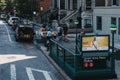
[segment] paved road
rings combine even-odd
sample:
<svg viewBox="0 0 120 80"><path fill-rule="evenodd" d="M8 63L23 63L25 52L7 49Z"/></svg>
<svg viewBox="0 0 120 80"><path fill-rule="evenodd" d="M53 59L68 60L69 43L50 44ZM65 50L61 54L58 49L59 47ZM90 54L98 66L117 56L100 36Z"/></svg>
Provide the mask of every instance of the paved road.
<svg viewBox="0 0 120 80"><path fill-rule="evenodd" d="M14 37L14 33L10 27L11 26L4 25L6 24L0 21L0 80L65 80L51 63L43 54L43 52L38 49L33 43L23 42L16 42Z"/></svg>

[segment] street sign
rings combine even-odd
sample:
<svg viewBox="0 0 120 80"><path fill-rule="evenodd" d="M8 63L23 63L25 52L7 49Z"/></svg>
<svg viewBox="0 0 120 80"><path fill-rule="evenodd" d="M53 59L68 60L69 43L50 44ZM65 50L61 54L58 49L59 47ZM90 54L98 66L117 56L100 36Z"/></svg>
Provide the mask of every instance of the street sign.
<svg viewBox="0 0 120 80"><path fill-rule="evenodd" d="M113 31L117 30L117 26L115 24L111 24L110 29L112 31Z"/></svg>
<svg viewBox="0 0 120 80"><path fill-rule="evenodd" d="M78 20L74 20L74 24L79 24L79 21Z"/></svg>

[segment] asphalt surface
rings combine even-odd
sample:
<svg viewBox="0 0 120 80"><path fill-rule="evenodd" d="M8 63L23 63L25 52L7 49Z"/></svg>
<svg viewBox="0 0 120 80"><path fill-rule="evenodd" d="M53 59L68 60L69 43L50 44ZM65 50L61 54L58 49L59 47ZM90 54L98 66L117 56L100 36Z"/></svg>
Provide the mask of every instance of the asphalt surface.
<svg viewBox="0 0 120 80"><path fill-rule="evenodd" d="M63 76L60 73L51 63L46 57L42 51L36 47L36 45L32 42L23 41L17 42L15 41L14 32L13 30L12 32L11 26L9 26L1 21L0 22L0 80L65 80Z"/></svg>

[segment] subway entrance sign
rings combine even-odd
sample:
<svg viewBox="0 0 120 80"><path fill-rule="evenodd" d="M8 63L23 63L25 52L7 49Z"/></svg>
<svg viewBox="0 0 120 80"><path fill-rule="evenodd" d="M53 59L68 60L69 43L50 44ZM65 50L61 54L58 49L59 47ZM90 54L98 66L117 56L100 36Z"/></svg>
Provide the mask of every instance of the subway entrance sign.
<svg viewBox="0 0 120 80"><path fill-rule="evenodd" d="M79 21L78 20L74 20L74 24L79 24Z"/></svg>
<svg viewBox="0 0 120 80"><path fill-rule="evenodd" d="M78 50L77 51L80 55L81 53L81 63L82 61L81 68L81 72L82 70L85 74L81 76L84 77L82 76L86 77L85 76L91 77L91 76L96 78L98 79L99 76L108 78L113 77L117 77L115 70L115 63L114 54L110 49L110 36L108 35L80 35L78 38L77 47L80 47L76 49ZM97 76L98 76L98 77L94 77Z"/></svg>
<svg viewBox="0 0 120 80"><path fill-rule="evenodd" d="M82 40L81 45L82 43L82 49L81 49L83 53L83 57L84 55L83 59L84 69L103 69L107 68L107 60L109 53L108 55L109 45L109 36L105 35L107 36L82 36Z"/></svg>

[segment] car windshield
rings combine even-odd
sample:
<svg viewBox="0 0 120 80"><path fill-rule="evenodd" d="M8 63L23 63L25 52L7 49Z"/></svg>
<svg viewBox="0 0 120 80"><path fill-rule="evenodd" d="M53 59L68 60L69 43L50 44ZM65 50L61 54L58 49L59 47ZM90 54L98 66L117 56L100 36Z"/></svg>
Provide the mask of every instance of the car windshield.
<svg viewBox="0 0 120 80"><path fill-rule="evenodd" d="M12 18L12 20L20 20L17 18Z"/></svg>
<svg viewBox="0 0 120 80"><path fill-rule="evenodd" d="M33 28L27 27L23 27L19 28L19 31L23 33L34 33L34 32Z"/></svg>

